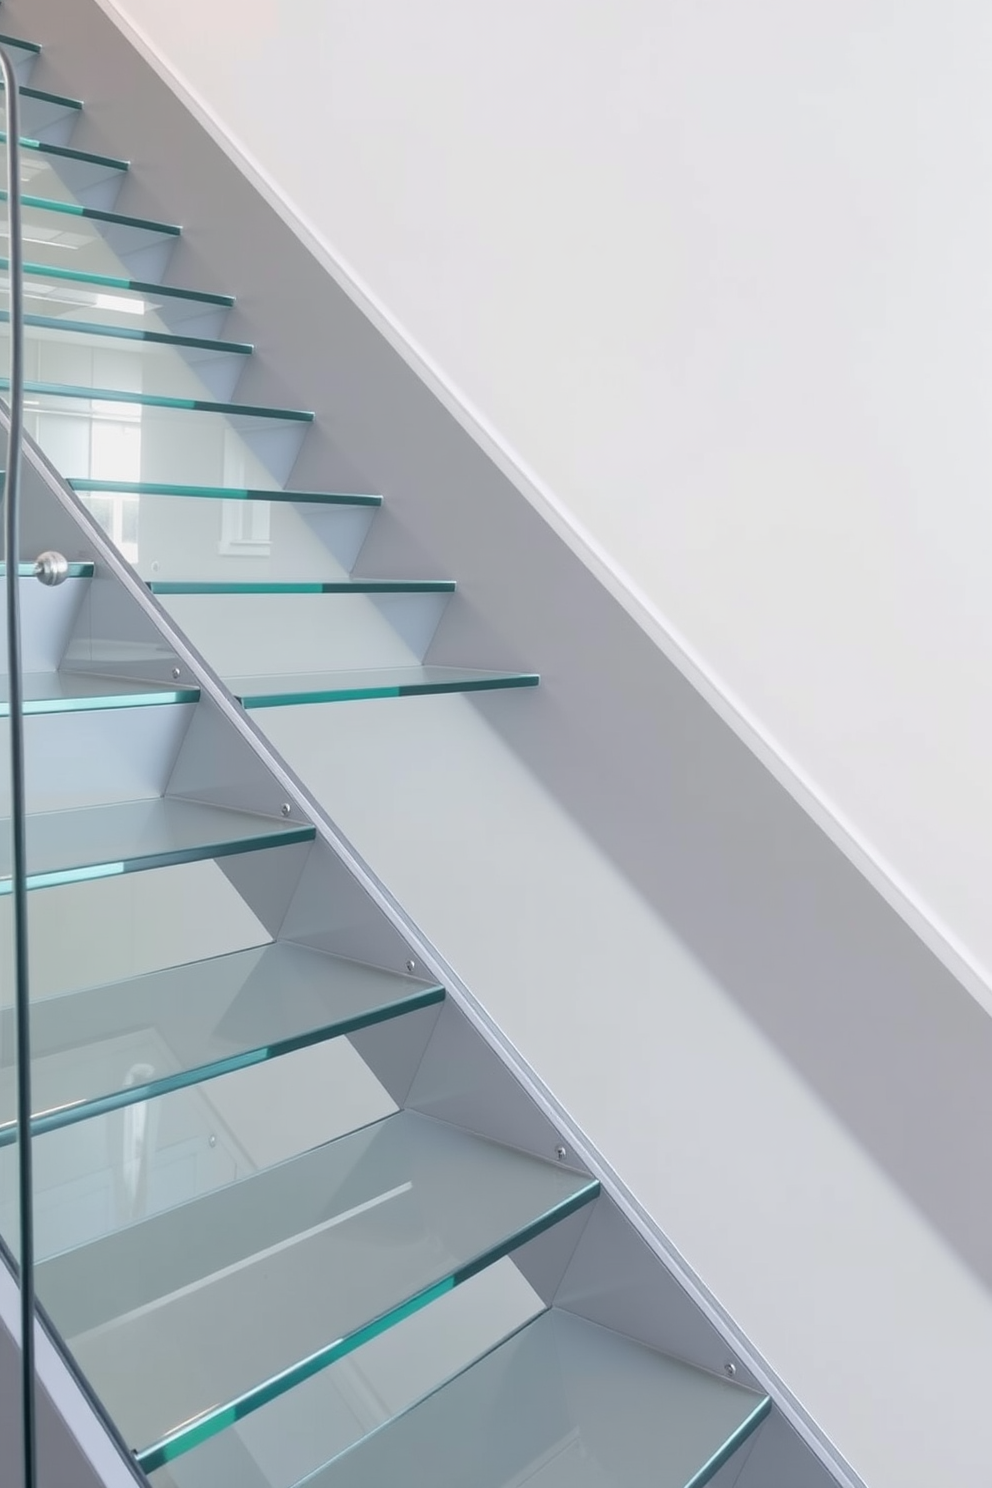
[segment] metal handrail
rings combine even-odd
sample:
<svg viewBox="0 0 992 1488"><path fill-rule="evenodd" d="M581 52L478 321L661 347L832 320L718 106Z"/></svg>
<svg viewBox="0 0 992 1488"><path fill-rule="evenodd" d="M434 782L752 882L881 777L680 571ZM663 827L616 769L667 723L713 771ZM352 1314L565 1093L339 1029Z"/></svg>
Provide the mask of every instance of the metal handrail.
<svg viewBox="0 0 992 1488"><path fill-rule="evenodd" d="M25 770L20 603L18 575L23 424L24 340L23 260L20 163L20 100L14 67L5 49L0 45L0 71L7 104L6 154L9 237L10 351L9 426L3 513L9 714L11 809L11 878L16 1025L20 1297L24 1488L37 1488L34 1246L28 953Z"/></svg>

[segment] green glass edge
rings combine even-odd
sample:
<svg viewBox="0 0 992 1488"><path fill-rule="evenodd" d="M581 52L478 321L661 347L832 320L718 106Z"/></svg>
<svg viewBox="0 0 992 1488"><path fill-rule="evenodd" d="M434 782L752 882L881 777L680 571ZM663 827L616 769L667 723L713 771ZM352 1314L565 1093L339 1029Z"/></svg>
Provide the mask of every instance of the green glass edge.
<svg viewBox="0 0 992 1488"><path fill-rule="evenodd" d="M48 278L109 288L126 290L145 295L184 299L197 303L205 303L231 309L235 302L234 296L180 288L96 273L27 262L24 266L25 275L31 277ZM9 270L9 259L0 256L0 271Z"/></svg>
<svg viewBox="0 0 992 1488"><path fill-rule="evenodd" d="M310 692L250 695L235 695L246 710L270 707L291 706L331 702L476 691L501 690L539 685L540 674L508 674L482 679L468 679L429 683L414 683L389 687L344 688Z"/></svg>
<svg viewBox="0 0 992 1488"><path fill-rule="evenodd" d="M83 103L79 100L55 94L28 86L21 86L18 90L21 96L79 111L83 109Z"/></svg>
<svg viewBox="0 0 992 1488"><path fill-rule="evenodd" d="M48 329L69 334L88 334L117 339L212 351L234 355L251 355L255 349L252 344L189 336L167 332L149 331L94 322L68 321L59 317L28 314L24 318L25 325L35 328ZM0 324L9 323L10 311L0 310Z"/></svg>
<svg viewBox="0 0 992 1488"><path fill-rule="evenodd" d="M23 195L21 206L104 222L113 225L132 227L161 235L180 236L183 230L180 226L118 214L111 211L29 195ZM6 189L0 191L0 201L7 201Z"/></svg>
<svg viewBox="0 0 992 1488"><path fill-rule="evenodd" d="M717 1473L734 1455L740 1447L753 1433L771 1411L771 1399L765 1396L740 1426L734 1431L723 1445L686 1484L686 1488L705 1488Z"/></svg>
<svg viewBox="0 0 992 1488"><path fill-rule="evenodd" d="M40 889L68 884L95 880L120 875L128 871L124 862L107 862L77 869L57 870L42 874L28 875L26 885L29 890ZM0 898L11 893L11 878L0 879Z"/></svg>
<svg viewBox="0 0 992 1488"><path fill-rule="evenodd" d="M39 55L42 49L39 44L0 34L0 44L11 46Z"/></svg>
<svg viewBox="0 0 992 1488"><path fill-rule="evenodd" d="M68 568L68 577L92 577L94 572L94 563L90 561L70 562ZM34 577L35 573L34 564L27 562L22 562L17 565L17 577ZM0 578L6 577L7 565L0 559ZM5 473L0 469L0 482L2 482Z"/></svg>
<svg viewBox="0 0 992 1488"><path fill-rule="evenodd" d="M359 578L339 581L157 581L148 581L148 588L156 595L245 595L262 594L285 595L327 594L331 595L401 593L450 593L455 591L456 585L454 580L367 580Z"/></svg>
<svg viewBox="0 0 992 1488"><path fill-rule="evenodd" d="M440 1003L446 998L442 986L424 987L390 1003L383 1003L365 1013L352 1015L281 1040L218 1059L141 1084L93 1098L85 1098L34 1117L31 1124L31 1136L40 1136L145 1100L157 1098L194 1085L347 1035ZM0 1150L17 1141L17 1123L0 1123Z"/></svg>
<svg viewBox="0 0 992 1488"><path fill-rule="evenodd" d="M48 888L123 874L241 854L271 847L285 846L314 840L316 834L313 825L302 824L297 827L229 842L198 844L188 848L146 853L123 861L92 864L28 875L27 886L29 890ZM11 893L11 878L0 879L0 898Z"/></svg>
<svg viewBox="0 0 992 1488"><path fill-rule="evenodd" d="M106 166L126 173L130 168L130 163L120 159L78 150L71 147L47 143L28 137L21 136L19 142L22 148L40 153L53 155L59 158ZM0 143L6 143L7 137L5 131L0 131Z"/></svg>
<svg viewBox="0 0 992 1488"><path fill-rule="evenodd" d="M183 688L122 695L110 693L93 697L64 699L38 699L24 702L23 714L33 716L94 711L108 711L125 708L192 703L199 701L199 688ZM9 717L9 702L0 701L0 720Z"/></svg>
<svg viewBox="0 0 992 1488"><path fill-rule="evenodd" d="M446 1279L423 1292L390 1315L379 1320L269 1381L265 1385L224 1407L220 1407L148 1448L134 1453L136 1463L148 1474L183 1455L320 1372L325 1368L454 1289L454 1280Z"/></svg>
<svg viewBox="0 0 992 1488"><path fill-rule="evenodd" d="M38 382L31 380L24 383L24 392L41 396L78 398L93 401L107 401L178 410L220 414L232 417L260 417L289 422L313 422L315 415L309 411L266 407L207 400L182 398L122 390L91 388L68 384ZM1 377L0 390L9 390L9 378Z"/></svg>
<svg viewBox="0 0 992 1488"><path fill-rule="evenodd" d="M429 1285L354 1332L338 1339L229 1403L211 1409L158 1442L135 1452L135 1459L146 1474L156 1470L310 1378L446 1294L593 1201L600 1191L599 1180L592 1179L581 1189L437 1282Z"/></svg>
<svg viewBox="0 0 992 1488"><path fill-rule="evenodd" d="M354 505L359 506L382 506L382 496L371 494L271 490L210 486L172 485L166 483L101 481L89 478L78 478L67 481L77 492L102 492L122 494L151 495L185 498L247 500L265 500L281 502Z"/></svg>

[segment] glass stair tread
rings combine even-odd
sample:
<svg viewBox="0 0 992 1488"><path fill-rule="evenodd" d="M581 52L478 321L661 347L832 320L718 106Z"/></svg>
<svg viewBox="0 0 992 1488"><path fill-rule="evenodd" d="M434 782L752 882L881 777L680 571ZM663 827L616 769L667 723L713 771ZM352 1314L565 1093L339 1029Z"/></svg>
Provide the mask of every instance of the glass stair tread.
<svg viewBox="0 0 992 1488"><path fill-rule="evenodd" d="M130 168L126 161L22 136L20 160L22 189L32 197L60 201L76 202L98 187L113 190ZM0 145L5 144L6 134L0 129Z"/></svg>
<svg viewBox="0 0 992 1488"><path fill-rule="evenodd" d="M0 33L0 45L35 56L40 55L42 49L40 44Z"/></svg>
<svg viewBox="0 0 992 1488"><path fill-rule="evenodd" d="M575 1316L555 1309L545 1313L444 1386L306 1479L306 1488L517 1488L525 1483L533 1488L672 1488L702 1488L755 1431L770 1409L768 1399Z"/></svg>
<svg viewBox="0 0 992 1488"><path fill-rule="evenodd" d="M82 109L82 101L22 85L20 91L22 126L28 135L38 137L47 130L65 121L74 121Z"/></svg>
<svg viewBox="0 0 992 1488"><path fill-rule="evenodd" d="M281 503L377 507L382 505L382 496L377 494L291 490L163 483L110 481L90 478L70 478L68 482L78 493L98 493L132 495L144 495L212 500L216 499L238 501L272 501Z"/></svg>
<svg viewBox="0 0 992 1488"><path fill-rule="evenodd" d="M34 1131L39 1134L280 1056L442 1001L445 993L439 985L345 959L292 942L272 943L42 1000L32 1005L31 1028L35 1104ZM0 1085L0 1146L16 1138L15 1089ZM0 1023L0 1050L8 1069L13 1055L13 1033L9 1009ZM148 1060L135 1053L135 1034L146 1031ZM140 1083L132 1078L136 1059L146 1067ZM45 1061L63 1053L74 1055L70 1065L63 1059Z"/></svg>
<svg viewBox="0 0 992 1488"><path fill-rule="evenodd" d="M152 1471L298 1384L434 1300L596 1197L597 1181L409 1111L401 1113L45 1263L38 1270L39 1297L145 1471Z"/></svg>
<svg viewBox="0 0 992 1488"><path fill-rule="evenodd" d="M126 323L133 323L137 316L146 316L172 301L187 301L192 306L206 306L228 309L235 304L234 296L147 282L125 276L80 270L55 265L25 262L25 304L36 306L58 303L74 313L79 309L109 312L115 307L106 303L108 299L136 305L137 309L121 311L127 318ZM9 258L0 257L0 273L9 271ZM0 288L9 288L8 280L0 281Z"/></svg>
<svg viewBox="0 0 992 1488"><path fill-rule="evenodd" d="M94 570L94 565L92 561L75 561L68 564L67 578L89 578L93 576ZM27 578L35 577L34 563L20 562L17 566L18 577ZM0 579L6 577L7 569L6 563L0 559ZM0 470L0 482L2 482L5 473Z"/></svg>
<svg viewBox="0 0 992 1488"><path fill-rule="evenodd" d="M19 63L27 58L33 62L41 53L42 49L40 44L0 33L0 44L13 53L12 60Z"/></svg>
<svg viewBox="0 0 992 1488"><path fill-rule="evenodd" d="M530 687L539 685L539 674L470 669L447 666L414 666L292 674L224 677L224 684L246 709L340 701Z"/></svg>
<svg viewBox="0 0 992 1488"><path fill-rule="evenodd" d="M96 165L120 172L128 172L131 163L123 159L77 149L70 146L42 141L22 135L19 142L22 150L45 155L55 159L64 159ZM0 128L0 144L6 143L7 134Z"/></svg>
<svg viewBox="0 0 992 1488"><path fill-rule="evenodd" d="M106 224L110 226L120 225L144 231L156 237L178 238L183 230L177 225L114 212L114 211L32 194L22 195L22 204L26 214L30 213L33 221L39 219L46 213L53 217L71 217ZM0 200L7 201L7 191L3 188L0 192ZM30 237L26 234L25 241L30 243Z"/></svg>
<svg viewBox="0 0 992 1488"><path fill-rule="evenodd" d="M254 349L251 344L183 334L155 328L138 327L114 321L105 322L75 319L66 314L56 316L29 311L25 316L26 343L41 346L61 343L104 350L109 343L124 343L121 349L132 352L164 346L214 354L241 357L251 356ZM9 312L3 310L0 314L0 327L9 326ZM5 329L0 334L0 341L6 343L10 334Z"/></svg>
<svg viewBox="0 0 992 1488"><path fill-rule="evenodd" d="M163 595L325 594L329 595L370 594L453 593L457 587L454 580L394 580L350 577L336 580L284 580L232 581L212 580L196 581L150 580L147 585L154 594Z"/></svg>
<svg viewBox="0 0 992 1488"><path fill-rule="evenodd" d="M55 380L31 375L25 382L25 428L60 470L77 478L109 476L119 479L188 484L201 480L217 485L236 484L249 488L283 485L297 458L303 438L315 419L311 410L231 401L222 394L201 396L203 381L178 353L171 358L166 391L158 391L160 367L154 359L130 358L118 376L118 352L109 352L114 366L97 376L96 353L84 358L83 377ZM117 452L114 468L108 470L100 452L111 446ZM9 378L0 378L0 391L9 388ZM100 438L89 432L99 424Z"/></svg>
<svg viewBox="0 0 992 1488"><path fill-rule="evenodd" d="M513 1257L506 1257L349 1355L210 1440L151 1474L152 1488L288 1488L306 1482L312 1474L464 1370L545 1310L546 1306L522 1275Z"/></svg>
<svg viewBox="0 0 992 1488"><path fill-rule="evenodd" d="M24 713L28 715L90 711L197 702L200 690L193 687L178 688L67 672L53 672L26 673L23 678ZM0 674L0 718L9 717L9 698L7 677Z"/></svg>
<svg viewBox="0 0 992 1488"><path fill-rule="evenodd" d="M181 397L121 388L30 380L25 386L25 428L60 470L77 478L110 475L119 478L185 483L201 479L224 484L229 481L257 488L271 480L277 487L288 477L314 416L308 411L230 402L196 395ZM182 367L177 353L169 378L197 386L197 368ZM120 456L113 470L100 469L100 452L109 441ZM141 372L140 359L136 359L131 370ZM8 386L7 378L0 379L0 391ZM154 373L154 362L144 363Z"/></svg>
<svg viewBox="0 0 992 1488"><path fill-rule="evenodd" d="M194 323L171 330L157 313L147 316L147 324L124 324L128 314L117 310L104 320L101 311L93 318L28 313L25 317L26 375L33 391L85 389L102 393L126 387L130 397L107 398L112 402L152 402L154 406L187 406L192 399L226 397L233 390L253 348L250 344L195 334ZM0 365L5 371L9 361L10 334L9 317L0 312Z"/></svg>
<svg viewBox="0 0 992 1488"><path fill-rule="evenodd" d="M263 420L297 423L313 422L314 415L311 411L242 404L206 399L181 397L124 389L112 389L30 380L25 381L25 394L36 399L60 402L64 400L85 401L97 404L131 405L178 412L198 412L225 416L235 424ZM0 390L9 391L9 378L1 377Z"/></svg>
<svg viewBox="0 0 992 1488"><path fill-rule="evenodd" d="M310 840L316 835L313 825L289 822L175 798L165 797L43 813L29 813L27 821L27 867L29 888L38 888L105 877L162 866L207 859ZM7 823L0 824L0 896L11 891L10 835Z"/></svg>
<svg viewBox="0 0 992 1488"><path fill-rule="evenodd" d="M15 72L18 83L22 86L28 82L41 52L41 47L36 44L16 38L0 35L0 44L5 47Z"/></svg>
<svg viewBox="0 0 992 1488"><path fill-rule="evenodd" d="M121 257L174 243L182 232L178 226L28 193L22 197L25 257L31 271L49 272L53 268L86 274L97 273L117 277ZM0 241L6 249L8 231L5 216L0 228ZM0 201L7 201L6 192L0 189Z"/></svg>

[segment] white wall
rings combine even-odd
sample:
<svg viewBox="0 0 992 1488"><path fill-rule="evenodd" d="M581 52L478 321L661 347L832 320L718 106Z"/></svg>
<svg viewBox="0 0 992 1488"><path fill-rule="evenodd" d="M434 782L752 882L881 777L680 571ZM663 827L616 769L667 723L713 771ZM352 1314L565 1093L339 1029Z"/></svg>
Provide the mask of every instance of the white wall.
<svg viewBox="0 0 992 1488"><path fill-rule="evenodd" d="M667 648L682 646L817 796L911 903L910 918L991 1006L992 928L983 890L992 868L992 800L986 765L989 711L982 679L992 616L986 572L992 514L988 492L992 218L992 113L987 104L992 15L981 0L867 0L796 6L788 0L615 0L510 0L499 6L400 0L100 1L143 37L162 67L266 183L282 211L427 364L462 411Z"/></svg>

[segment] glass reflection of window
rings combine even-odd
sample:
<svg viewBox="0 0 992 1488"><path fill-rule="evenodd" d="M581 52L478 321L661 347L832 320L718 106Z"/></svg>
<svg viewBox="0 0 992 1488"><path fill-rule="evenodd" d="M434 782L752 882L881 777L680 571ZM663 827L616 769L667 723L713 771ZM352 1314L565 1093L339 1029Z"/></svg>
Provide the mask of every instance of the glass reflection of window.
<svg viewBox="0 0 992 1488"><path fill-rule="evenodd" d="M218 551L221 556L252 558L269 556L271 549L271 504L266 501L251 501L239 502L225 501L221 504L221 527ZM246 458L247 451L240 438L230 429L226 429L224 435L224 484L233 487L244 487L251 484Z"/></svg>
<svg viewBox="0 0 992 1488"><path fill-rule="evenodd" d="M36 400L27 399L25 409L28 432L37 440L58 470L68 476L119 483L141 481L141 409L140 405L105 403L86 413L68 409L39 408ZM80 499L129 562L138 562L139 498L136 493L84 493Z"/></svg>
<svg viewBox="0 0 992 1488"><path fill-rule="evenodd" d="M109 416L115 405L106 405L109 415L93 419L91 425L90 478L118 482L139 482L141 473L141 406L121 405L117 417ZM138 559L138 522L139 500L138 495L125 493L102 497L109 505L107 520L97 517L125 558L134 564Z"/></svg>

